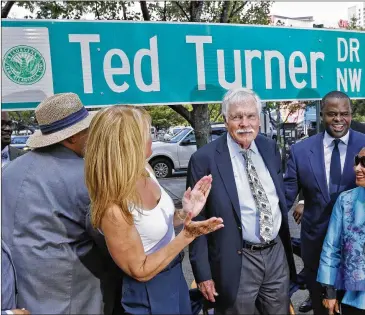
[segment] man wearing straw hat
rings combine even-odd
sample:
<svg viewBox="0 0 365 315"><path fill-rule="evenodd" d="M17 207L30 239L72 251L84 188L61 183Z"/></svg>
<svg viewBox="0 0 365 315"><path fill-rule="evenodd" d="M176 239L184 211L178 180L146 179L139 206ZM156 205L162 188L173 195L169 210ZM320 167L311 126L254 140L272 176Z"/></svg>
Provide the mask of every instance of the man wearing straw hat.
<svg viewBox="0 0 365 315"><path fill-rule="evenodd" d="M2 220L3 238L10 249L17 274L18 298L16 307L24 307L34 314L111 314L118 311L113 306L119 304L118 293L121 283L118 269L109 255L102 236L92 229L89 219L89 198L84 181L84 149L92 116L85 108L76 94L66 93L52 96L43 101L36 109L35 113L40 129L29 138L27 144L33 150L4 167L2 178L3 182L2 193Z"/></svg>

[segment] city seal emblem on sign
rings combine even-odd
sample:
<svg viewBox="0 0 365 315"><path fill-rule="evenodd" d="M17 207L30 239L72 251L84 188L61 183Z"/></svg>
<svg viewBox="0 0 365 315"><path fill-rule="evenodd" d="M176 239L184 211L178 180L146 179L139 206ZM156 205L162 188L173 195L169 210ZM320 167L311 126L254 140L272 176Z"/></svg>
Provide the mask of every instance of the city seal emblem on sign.
<svg viewBox="0 0 365 315"><path fill-rule="evenodd" d="M40 52L36 49L29 46L22 45L20 46L16 46L8 50L5 54L3 58L3 68L4 72L9 79L17 84L24 85L31 85L37 82L44 76L46 68L46 64L44 59Z"/></svg>

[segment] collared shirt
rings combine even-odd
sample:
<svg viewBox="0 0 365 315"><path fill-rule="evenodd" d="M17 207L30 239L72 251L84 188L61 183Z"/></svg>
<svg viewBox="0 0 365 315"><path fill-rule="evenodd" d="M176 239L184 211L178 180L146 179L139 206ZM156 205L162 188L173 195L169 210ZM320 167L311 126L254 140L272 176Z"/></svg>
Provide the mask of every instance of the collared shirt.
<svg viewBox="0 0 365 315"><path fill-rule="evenodd" d="M328 188L329 186L330 169L332 153L335 145L333 141L336 139L331 136L325 131L324 138L323 137L324 153L324 158L326 174L327 186ZM338 146L340 154L341 168L341 174L342 172L344 167L346 156L347 148L349 140L349 130L346 135L340 138L341 141L340 141Z"/></svg>
<svg viewBox="0 0 365 315"><path fill-rule="evenodd" d="M10 162L10 159L9 146L7 146L2 150L1 155L2 153L2 167L3 167Z"/></svg>
<svg viewBox="0 0 365 315"><path fill-rule="evenodd" d="M253 243L260 243L264 242L260 235L259 214L249 184L247 177L244 158L240 152L242 151L241 147L227 133L227 142L231 158L233 170L239 201L241 215L243 239ZM250 145L251 155L251 160L255 167L262 185L268 198L273 216L273 231L272 240L276 237L280 229L282 218L279 205L279 199L271 176L254 141Z"/></svg>

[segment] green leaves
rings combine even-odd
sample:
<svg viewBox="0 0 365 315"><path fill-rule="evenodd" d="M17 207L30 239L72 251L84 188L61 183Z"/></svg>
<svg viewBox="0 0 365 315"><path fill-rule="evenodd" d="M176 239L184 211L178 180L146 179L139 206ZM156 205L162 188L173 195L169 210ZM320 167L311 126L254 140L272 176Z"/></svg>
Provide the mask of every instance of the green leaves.
<svg viewBox="0 0 365 315"><path fill-rule="evenodd" d="M39 19L78 19L87 17L99 20L142 20L148 16L150 20L155 21L206 22L223 23L254 24L260 24L267 25L269 22L269 15L272 2L262 1L258 2L240 1L158 1L154 2L122 1L74 1L18 1L15 5L28 9L33 16L26 16L29 18L33 17ZM144 14L142 16L142 10L144 10Z"/></svg>
<svg viewBox="0 0 365 315"><path fill-rule="evenodd" d="M167 128L171 126L180 125L188 125L188 122L180 115L169 107L167 106L147 106L144 108L148 111L152 118L152 122L153 126L160 128Z"/></svg>
<svg viewBox="0 0 365 315"><path fill-rule="evenodd" d="M365 122L365 100L354 100L352 101L353 105L353 119L360 122Z"/></svg>

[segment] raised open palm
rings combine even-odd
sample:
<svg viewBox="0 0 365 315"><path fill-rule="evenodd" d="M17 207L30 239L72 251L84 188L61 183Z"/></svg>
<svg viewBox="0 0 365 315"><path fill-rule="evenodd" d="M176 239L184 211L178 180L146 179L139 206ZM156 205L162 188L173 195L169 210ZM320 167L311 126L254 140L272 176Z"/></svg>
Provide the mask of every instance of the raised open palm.
<svg viewBox="0 0 365 315"><path fill-rule="evenodd" d="M222 218L213 217L203 221L192 221L192 214L193 213L189 212L186 217L184 223L184 227L183 231L187 237L192 238L196 238L202 235L205 235L216 231L224 227L223 220Z"/></svg>
<svg viewBox="0 0 365 315"><path fill-rule="evenodd" d="M187 213L192 213L193 218L199 214L203 208L205 204L211 188L212 182L212 177L210 174L209 176L205 176L198 181L194 187L192 191L190 187L189 187L184 194L182 200L183 210Z"/></svg>

